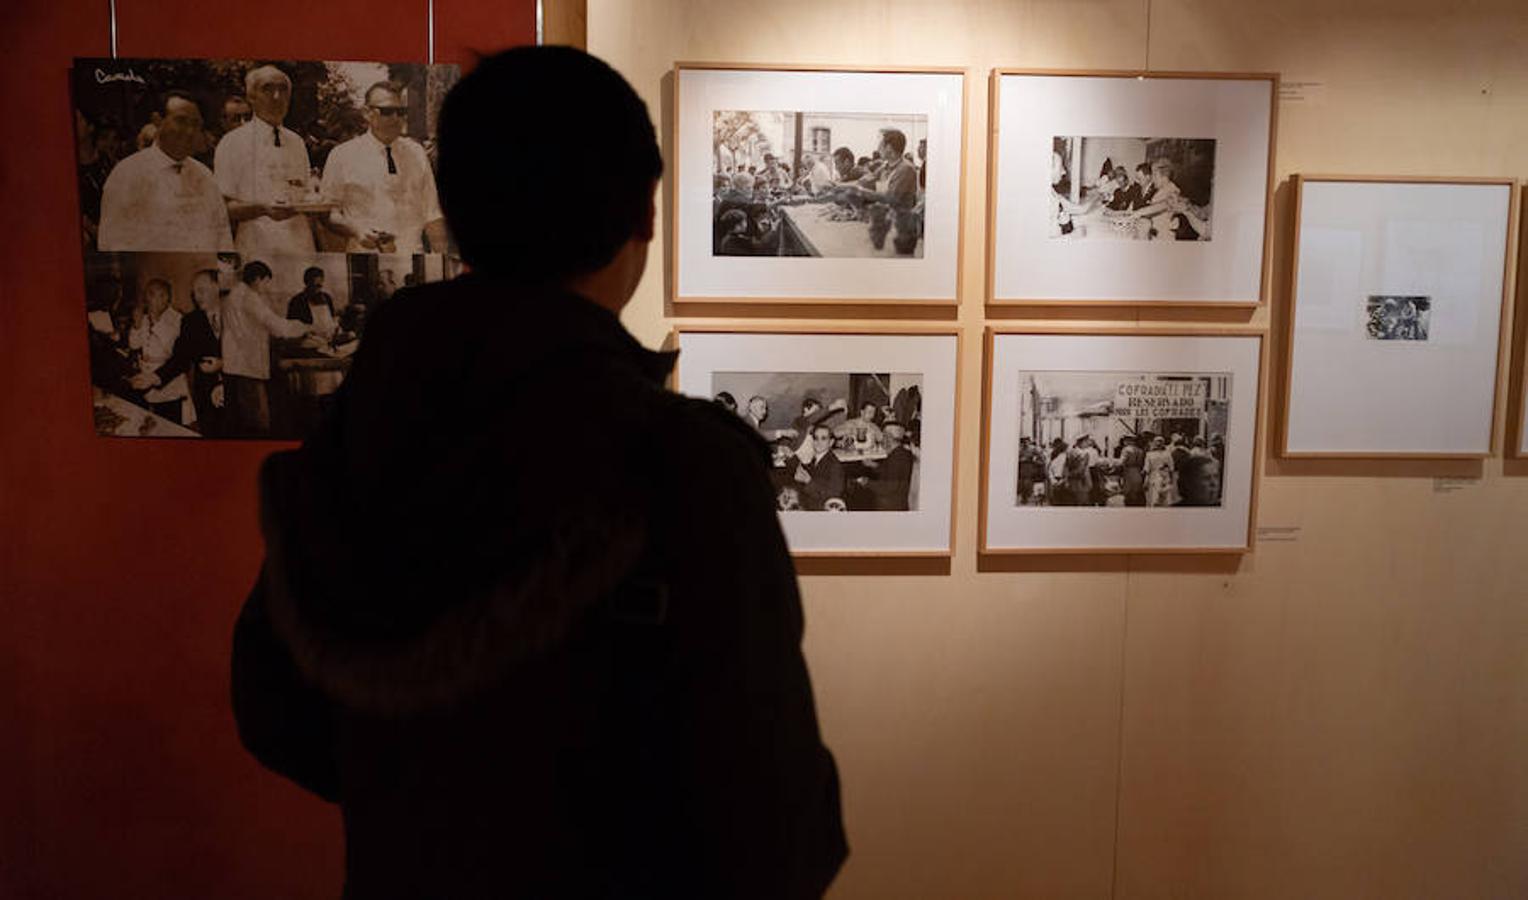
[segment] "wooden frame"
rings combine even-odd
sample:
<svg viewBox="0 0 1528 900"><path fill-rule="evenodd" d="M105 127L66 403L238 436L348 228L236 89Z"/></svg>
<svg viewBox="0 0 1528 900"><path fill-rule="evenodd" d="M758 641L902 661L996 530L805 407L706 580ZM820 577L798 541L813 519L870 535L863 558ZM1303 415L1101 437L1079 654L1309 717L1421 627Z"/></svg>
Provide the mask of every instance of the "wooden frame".
<svg viewBox="0 0 1528 900"><path fill-rule="evenodd" d="M1277 453L1283 459L1422 460L1479 460L1494 456L1500 438L1498 423L1500 362L1510 337L1507 325L1513 261L1512 240L1518 221L1517 184L1510 178L1476 177L1296 174L1290 177L1293 196L1287 308L1283 326L1283 360L1282 405ZM1300 240L1303 206L1303 188L1306 182L1339 183L1472 185L1501 185L1509 188L1508 218L1506 230L1507 247L1505 254L1495 370L1499 376L1493 379L1488 450L1476 453L1385 452L1381 451L1335 451L1303 452L1289 450L1289 430L1292 401L1294 346L1297 319Z"/></svg>
<svg viewBox="0 0 1528 900"><path fill-rule="evenodd" d="M667 231L667 258L671 279L668 292L670 304L721 304L765 306L783 304L829 307L883 306L890 305L916 308L958 306L964 293L964 258L965 242L964 213L967 182L970 87L970 71L963 67L909 66L861 66L770 63L736 63L680 61L673 66L673 114L670 130L672 153L667 187L671 213ZM680 73L685 70L710 71L740 71L960 75L962 84L959 171L957 192L954 295L950 298L908 299L889 300L884 297L843 298L835 297L747 297L682 295L679 290L680 150Z"/></svg>
<svg viewBox="0 0 1528 900"><path fill-rule="evenodd" d="M1255 73L1080 69L1000 68L992 69L989 78L988 168L985 276L985 303L990 306L1005 307L1045 306L1058 307L1091 307L1229 309L1256 309L1267 302L1273 253L1275 170L1275 151L1277 147L1280 75L1276 73ZM1262 253L1257 301L1167 300L1021 298L1001 298L996 296L996 232L997 218L1001 79L1013 75L1198 80L1270 81L1269 139L1264 206Z"/></svg>
<svg viewBox="0 0 1528 900"><path fill-rule="evenodd" d="M960 414L963 391L962 363L964 358L964 331L957 326L935 326L867 324L860 326L828 326L797 324L772 325L754 324L728 325L707 323L678 325L671 329L669 340L676 349L681 334L796 335L855 336L955 337L956 342L952 423L949 545L947 550L915 551L899 551L792 550L792 557L799 559L952 559L955 550L957 534L961 435ZM672 383L676 391L680 382L681 358L673 370Z"/></svg>
<svg viewBox="0 0 1528 900"><path fill-rule="evenodd" d="M1513 347L1510 356L1508 419L1506 430L1507 438L1504 455L1510 459L1528 459L1528 452L1523 445L1528 439L1528 429L1524 421L1528 414L1528 187L1519 187L1517 208L1519 213L1517 247L1518 251L1516 289L1517 297L1513 331Z"/></svg>
<svg viewBox="0 0 1528 900"><path fill-rule="evenodd" d="M1267 331L1256 326L1108 327L1025 324L986 327L984 335L981 444L979 490L978 554L982 556L1174 555L1241 554L1252 552L1255 542L1262 463L1263 424L1269 360ZM1259 341L1251 456L1249 508L1244 544L1239 547L1167 547L991 548L988 544L988 531L994 341L997 336L1015 334L1082 336L1171 337L1255 337Z"/></svg>

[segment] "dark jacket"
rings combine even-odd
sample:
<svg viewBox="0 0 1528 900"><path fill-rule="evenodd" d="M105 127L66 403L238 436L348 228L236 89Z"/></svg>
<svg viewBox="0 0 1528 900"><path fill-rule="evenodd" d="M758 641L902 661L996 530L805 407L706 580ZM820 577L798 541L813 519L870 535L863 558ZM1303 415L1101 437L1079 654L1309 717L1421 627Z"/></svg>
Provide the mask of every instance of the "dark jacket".
<svg viewBox="0 0 1528 900"><path fill-rule="evenodd" d="M376 313L332 414L300 450L272 455L260 476L267 561L234 631L233 698L241 739L260 762L342 807L348 897L796 898L820 896L846 856L834 763L819 736L801 644L802 616L794 572L775 516L763 442L733 414L662 389L673 358L642 349L608 312L572 295L526 291L470 276L399 293Z"/></svg>
<svg viewBox="0 0 1528 900"><path fill-rule="evenodd" d="M888 511L909 511L909 497L915 457L905 446L898 445L881 461L870 486L876 501L876 509Z"/></svg>

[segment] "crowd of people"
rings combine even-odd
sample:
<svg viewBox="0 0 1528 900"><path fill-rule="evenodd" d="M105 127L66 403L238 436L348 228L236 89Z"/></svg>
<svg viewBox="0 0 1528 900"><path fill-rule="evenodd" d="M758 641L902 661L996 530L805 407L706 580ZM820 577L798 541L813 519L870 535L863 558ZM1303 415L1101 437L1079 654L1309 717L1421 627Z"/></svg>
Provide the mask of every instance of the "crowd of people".
<svg viewBox="0 0 1528 900"><path fill-rule="evenodd" d="M1373 297L1369 299L1366 332L1370 338L1378 340L1427 340L1429 332L1430 297Z"/></svg>
<svg viewBox="0 0 1528 900"><path fill-rule="evenodd" d="M224 438L301 437L318 419L344 374L346 357L355 349L370 306L387 296L389 286L379 283L368 298L353 297L339 309L325 286L325 270L313 265L303 272L304 289L289 298L275 291L272 267L260 259L241 263L237 254L220 254L218 268L197 269L180 292L168 277L152 277L133 295L124 290L121 275L102 277L92 284L87 298L92 382L202 436ZM300 359L321 361L307 381L281 378L283 364Z"/></svg>
<svg viewBox="0 0 1528 900"><path fill-rule="evenodd" d="M286 126L294 86L289 75L275 65L262 65L245 74L243 95L225 97L216 124L207 123L199 99L188 90L165 90L149 120L136 130L105 116L91 118L78 111L80 192L86 248L103 251L236 251L250 259L329 252L446 253L447 234L436 191L434 169L424 144L403 135L408 111L406 88L390 81L375 82L364 91L366 130L324 151L316 165L310 139Z"/></svg>
<svg viewBox="0 0 1528 900"><path fill-rule="evenodd" d="M838 511L906 511L914 507L912 492L918 458L921 394L916 386L900 390L890 404L863 401L853 417L847 399L835 399L825 404L816 396L808 395L801 401L800 412L784 427L768 427L772 415L767 399L753 395L741 404L730 392L722 391L713 398L719 405L739 416L772 445L773 455L771 474L779 510Z"/></svg>
<svg viewBox="0 0 1528 900"><path fill-rule="evenodd" d="M1120 438L1111 455L1099 447L1094 437L1084 434L1070 443L1058 437L1052 440L1048 452L1029 437L1021 437L1018 462L1017 504L1021 506L1167 507L1208 507L1221 505L1225 449L1222 435L1186 439L1180 432L1165 437L1146 430Z"/></svg>
<svg viewBox="0 0 1528 900"><path fill-rule="evenodd" d="M765 152L760 165L724 165L714 174L713 209L713 254L725 256L800 255L804 252L785 239L781 208L811 203L833 203L835 220L865 223L871 247L880 252L889 238L897 255L913 256L922 237L927 140L918 141L916 157L908 148L906 134L898 129L883 129L874 156L858 156L846 145L830 153L803 153L796 165Z"/></svg>
<svg viewBox="0 0 1528 900"><path fill-rule="evenodd" d="M1077 200L1071 199L1071 176L1059 151L1052 154L1051 174L1053 215L1052 236L1084 236L1088 227L1107 227L1116 235L1138 239L1165 240L1210 240L1209 211L1191 203L1174 180L1174 165L1170 159L1160 157L1137 165L1133 171L1106 161L1094 183L1082 186ZM1095 216L1100 225L1090 226L1085 220Z"/></svg>

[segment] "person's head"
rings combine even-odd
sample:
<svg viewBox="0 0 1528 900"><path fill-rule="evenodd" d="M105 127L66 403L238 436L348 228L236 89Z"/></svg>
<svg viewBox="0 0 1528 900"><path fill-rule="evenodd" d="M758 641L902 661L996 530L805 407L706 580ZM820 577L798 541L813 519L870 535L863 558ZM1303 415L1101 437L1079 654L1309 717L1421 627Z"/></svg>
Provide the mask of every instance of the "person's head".
<svg viewBox="0 0 1528 900"><path fill-rule="evenodd" d="M1151 163L1151 174L1152 182L1159 187L1164 186L1170 182L1175 168L1170 161L1164 158L1160 158Z"/></svg>
<svg viewBox="0 0 1528 900"><path fill-rule="evenodd" d="M883 435L887 444L892 447L899 446L905 442L907 436L905 427L897 423L891 423L886 425L883 431Z"/></svg>
<svg viewBox="0 0 1528 900"><path fill-rule="evenodd" d="M714 398L715 402L730 412L736 412L738 405L736 400L730 392L723 391L717 394Z"/></svg>
<svg viewBox="0 0 1528 900"><path fill-rule="evenodd" d="M802 402L802 414L808 416L813 415L821 409L822 405L818 399L811 396L806 396Z"/></svg>
<svg viewBox="0 0 1528 900"><path fill-rule="evenodd" d="M290 107L292 84L290 77L280 69L272 65L265 65L251 70L245 77L245 95L255 115L268 124L274 126L280 125L284 120Z"/></svg>
<svg viewBox="0 0 1528 900"><path fill-rule="evenodd" d="M1113 181L1116 188L1124 188L1128 185L1130 180L1128 172L1122 167L1116 167L1112 174Z"/></svg>
<svg viewBox="0 0 1528 900"><path fill-rule="evenodd" d="M866 421L873 421L878 413L879 409L878 405L871 401L867 401L861 404L860 413L860 418Z"/></svg>
<svg viewBox="0 0 1528 900"><path fill-rule="evenodd" d="M748 224L748 216L740 209L729 209L718 218L717 225L717 233L724 237L730 235L746 232Z"/></svg>
<svg viewBox="0 0 1528 900"><path fill-rule="evenodd" d="M767 171L774 168L777 162L777 157L772 153L767 152L763 155L763 159L765 170Z"/></svg>
<svg viewBox="0 0 1528 900"><path fill-rule="evenodd" d="M323 286L325 273L322 268L315 266L310 266L304 270L303 277L303 283L305 288L311 291L321 289Z"/></svg>
<svg viewBox="0 0 1528 900"><path fill-rule="evenodd" d="M855 158L853 152L847 147L840 146L833 153L833 165L840 178L845 176L855 167Z"/></svg>
<svg viewBox="0 0 1528 900"><path fill-rule="evenodd" d="M918 141L917 150L917 156L920 161L926 160L927 142L927 138L923 138Z"/></svg>
<svg viewBox="0 0 1528 900"><path fill-rule="evenodd" d="M1221 489L1221 471L1219 462L1211 456L1193 456L1183 463L1178 479L1183 492L1183 501L1186 506L1206 506L1215 505L1218 501Z"/></svg>
<svg viewBox="0 0 1528 900"><path fill-rule="evenodd" d="M890 162L895 161L902 156L906 149L907 137L901 130L888 128L881 131L881 140L878 150L878 154L883 161Z"/></svg>
<svg viewBox="0 0 1528 900"><path fill-rule="evenodd" d="M167 155L177 161L181 161L194 152L202 133L202 116L196 100L185 91L171 90L163 96L159 111L159 123L154 142Z"/></svg>
<svg viewBox="0 0 1528 900"><path fill-rule="evenodd" d="M871 158L867 156L861 156L856 161L856 165L862 167L867 167L871 161Z"/></svg>
<svg viewBox="0 0 1528 900"><path fill-rule="evenodd" d="M801 510L800 494L793 486L785 486L780 489L776 498L778 509L784 511Z"/></svg>
<svg viewBox="0 0 1528 900"><path fill-rule="evenodd" d="M384 81L373 84L366 90L364 99L367 110L367 119L371 134L383 144L390 144L401 135L406 124L407 109L403 88L392 82Z"/></svg>
<svg viewBox="0 0 1528 900"><path fill-rule="evenodd" d="M1133 436L1127 435L1122 437L1121 442L1121 446L1126 447L1133 447L1137 446L1137 439Z"/></svg>
<svg viewBox="0 0 1528 900"><path fill-rule="evenodd" d="M756 395L749 398L747 404L748 412L761 423L768 417L768 405L766 400L761 396Z"/></svg>
<svg viewBox="0 0 1528 900"><path fill-rule="evenodd" d="M167 280L160 278L154 278L145 283L145 305L149 314L156 318L166 311L171 304L173 291L170 284Z"/></svg>
<svg viewBox="0 0 1528 900"><path fill-rule="evenodd" d="M756 180L754 176L747 172L738 172L733 177L732 182L734 189L746 193L752 193L755 187Z"/></svg>
<svg viewBox="0 0 1528 900"><path fill-rule="evenodd" d="M264 288L272 278L272 271L266 263L255 259L244 266L240 276L243 283L257 290Z"/></svg>
<svg viewBox="0 0 1528 900"><path fill-rule="evenodd" d="M516 47L485 58L450 91L442 106L438 129L438 188L441 205L464 261L479 271L530 283L563 284L594 278L597 272L621 306L631 297L643 272L654 231L654 191L664 168L654 129L643 101L621 75L597 58L570 47ZM515 114L505 115L506 98L514 98Z"/></svg>
<svg viewBox="0 0 1528 900"><path fill-rule="evenodd" d="M1184 436L1180 433L1175 432L1171 434L1170 443L1175 446L1180 445L1184 442Z"/></svg>
<svg viewBox="0 0 1528 900"><path fill-rule="evenodd" d="M1029 437L1021 437L1020 440L1021 449L1026 449L1033 444L1033 440Z"/></svg>
<svg viewBox="0 0 1528 900"><path fill-rule="evenodd" d="M820 455L831 448L833 441L832 429L825 425L816 425L811 431L812 444L814 452Z"/></svg>
<svg viewBox="0 0 1528 900"><path fill-rule="evenodd" d="M1190 442L1192 447L1200 449L1204 449L1207 448L1207 441L1201 436L1196 436Z"/></svg>
<svg viewBox="0 0 1528 900"><path fill-rule="evenodd" d="M1160 450L1165 449L1166 444L1162 436L1156 435L1151 438L1150 445L1153 450Z"/></svg>
<svg viewBox="0 0 1528 900"><path fill-rule="evenodd" d="M215 269L201 269L194 274L191 281L191 296L196 307L205 310L216 308L219 298L219 272Z"/></svg>
<svg viewBox="0 0 1528 900"><path fill-rule="evenodd" d="M1058 437L1052 440L1051 445L1052 454L1055 455L1063 452L1067 449L1067 445L1064 439Z"/></svg>
<svg viewBox="0 0 1528 900"><path fill-rule="evenodd" d="M223 132L226 133L235 129L247 122L253 117L253 111L251 106L242 96L230 96L224 101L221 112L220 122Z"/></svg>

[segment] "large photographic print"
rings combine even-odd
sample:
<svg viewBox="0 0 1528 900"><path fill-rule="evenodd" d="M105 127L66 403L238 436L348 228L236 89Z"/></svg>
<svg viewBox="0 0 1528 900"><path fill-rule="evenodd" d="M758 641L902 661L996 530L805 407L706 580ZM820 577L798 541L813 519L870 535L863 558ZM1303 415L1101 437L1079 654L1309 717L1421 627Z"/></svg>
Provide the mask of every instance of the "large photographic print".
<svg viewBox="0 0 1528 900"><path fill-rule="evenodd" d="M1256 489L1256 456L1263 335L1250 329L1226 329L1216 333L1168 328L1095 330L1019 326L989 330L985 407L985 439L980 530L983 553L1079 553L1244 552L1250 548Z"/></svg>
<svg viewBox="0 0 1528 900"><path fill-rule="evenodd" d="M817 69L708 63L677 65L674 75L674 147L667 182L672 191L671 298L678 304L734 303L951 304L958 302L965 147L966 75L959 69Z"/></svg>
<svg viewBox="0 0 1528 900"><path fill-rule="evenodd" d="M1232 376L1228 373L1020 372L1019 377L1019 448L1015 505L1030 507L1085 507L1103 509L1166 507L1220 507L1225 473Z"/></svg>
<svg viewBox="0 0 1528 900"><path fill-rule="evenodd" d="M715 372L711 378L713 399L750 425L773 446L771 475L780 511L916 511L918 507L919 456L922 416L922 375L913 373L803 373Z"/></svg>
<svg viewBox="0 0 1528 900"><path fill-rule="evenodd" d="M999 304L1186 305L1252 306L1262 302L1268 273L1265 254L1272 193L1273 126L1277 76L1227 73L1155 74L997 70L994 74L991 152L988 303Z"/></svg>
<svg viewBox="0 0 1528 900"><path fill-rule="evenodd" d="M399 288L446 277L449 259L427 255L331 254L289 255L246 260L237 253L142 253L87 253L86 320L97 433L123 437L302 438L315 426L347 372L370 315Z"/></svg>
<svg viewBox="0 0 1528 900"><path fill-rule="evenodd" d="M680 328L676 337L680 353L675 376L676 390L717 405L759 435L770 447L769 487L789 548L796 555L947 555L952 547L959 333L941 328L830 329L819 326L811 330Z"/></svg>
<svg viewBox="0 0 1528 900"><path fill-rule="evenodd" d="M121 436L300 438L309 431L347 371L370 311L400 287L451 276L458 268L439 205L434 174L434 132L441 102L458 75L457 67L371 62L143 59L77 59L72 74L90 356L97 432Z"/></svg>
<svg viewBox="0 0 1528 900"><path fill-rule="evenodd" d="M714 256L872 257L887 256L921 258L928 148L927 116L911 115L726 110L713 112Z"/></svg>
<svg viewBox="0 0 1528 900"><path fill-rule="evenodd" d="M237 251L250 258L319 252L445 253L448 243L437 200L433 167L434 126L443 97L458 75L457 67L363 62L133 59L78 59L73 71L76 137L85 249L107 251Z"/></svg>
<svg viewBox="0 0 1528 900"><path fill-rule="evenodd" d="M1050 232L1052 238L1181 241L1211 241L1216 140L1210 139L1059 136L1052 138Z"/></svg>

